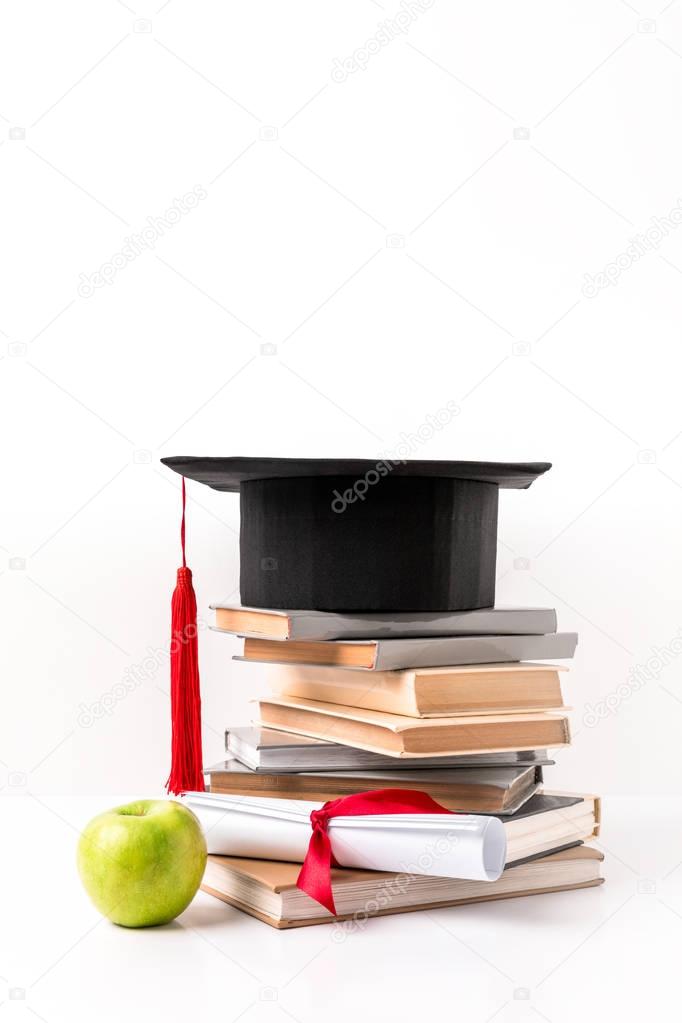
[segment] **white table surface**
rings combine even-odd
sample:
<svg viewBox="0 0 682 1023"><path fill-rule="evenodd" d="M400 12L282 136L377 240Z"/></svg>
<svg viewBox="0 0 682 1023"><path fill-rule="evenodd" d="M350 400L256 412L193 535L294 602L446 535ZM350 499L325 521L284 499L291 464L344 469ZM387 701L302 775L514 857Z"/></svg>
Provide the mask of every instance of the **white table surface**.
<svg viewBox="0 0 682 1023"><path fill-rule="evenodd" d="M117 927L100 917L83 892L75 868L75 849L79 830L92 815L118 802L108 797L103 799L25 795L0 797L0 1023L40 1018L47 1023L155 1020L266 1023L386 1019L401 1021L452 1020L472 1022L546 1019L558 1023L600 1019L678 1020L682 951L682 800L606 798L602 839L606 884L596 889L375 919L339 943L327 925L279 932L201 893L178 921L161 928L134 931Z"/></svg>

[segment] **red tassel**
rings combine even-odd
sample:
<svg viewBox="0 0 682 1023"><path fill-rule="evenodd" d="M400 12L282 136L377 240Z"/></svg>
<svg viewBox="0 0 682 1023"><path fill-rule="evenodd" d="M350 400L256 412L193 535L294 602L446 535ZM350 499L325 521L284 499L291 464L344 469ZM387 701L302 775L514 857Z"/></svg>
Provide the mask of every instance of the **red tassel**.
<svg viewBox="0 0 682 1023"><path fill-rule="evenodd" d="M201 726L201 706L198 658L196 598L192 583L192 571L186 566L185 547L185 481L183 477L182 484L182 511L181 538L183 567L177 571L177 582L172 601L172 630L170 653L172 740L171 771L165 787L169 793L178 794L184 791L204 791Z"/></svg>

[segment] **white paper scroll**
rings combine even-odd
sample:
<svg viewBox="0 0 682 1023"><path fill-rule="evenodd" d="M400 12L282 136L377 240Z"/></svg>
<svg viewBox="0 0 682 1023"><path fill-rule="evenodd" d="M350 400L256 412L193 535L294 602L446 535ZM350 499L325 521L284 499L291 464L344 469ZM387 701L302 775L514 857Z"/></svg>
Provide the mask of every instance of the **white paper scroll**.
<svg viewBox="0 0 682 1023"><path fill-rule="evenodd" d="M506 857L506 834L502 823L497 817L460 814L389 814L333 818L327 827L334 858L339 866L475 880L496 881L502 872ZM323 803L190 792L182 800L199 818L205 831L209 854L299 862L304 860L311 835L310 812L321 807Z"/></svg>

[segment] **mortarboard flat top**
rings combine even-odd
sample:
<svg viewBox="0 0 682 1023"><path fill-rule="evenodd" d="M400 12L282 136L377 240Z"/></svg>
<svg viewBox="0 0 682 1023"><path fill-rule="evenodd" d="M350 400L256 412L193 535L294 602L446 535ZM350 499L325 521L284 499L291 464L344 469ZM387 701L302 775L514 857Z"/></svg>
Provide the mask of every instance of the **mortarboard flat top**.
<svg viewBox="0 0 682 1023"><path fill-rule="evenodd" d="M361 477L376 468L379 459L228 457L175 456L161 459L162 463L187 478L207 485L219 491L238 492L244 481L281 478L334 476L343 477ZM536 478L552 468L549 462L512 463L469 461L421 460L407 460L395 464L390 472L393 477L436 477L476 481L495 484L500 488L527 489Z"/></svg>
<svg viewBox="0 0 682 1023"><path fill-rule="evenodd" d="M548 463L504 463L424 460L318 459L179 456L161 459L164 464L183 476L222 491L240 493L240 593L242 605L261 608L342 611L443 611L488 607L494 604L499 488L525 489L552 466Z"/></svg>

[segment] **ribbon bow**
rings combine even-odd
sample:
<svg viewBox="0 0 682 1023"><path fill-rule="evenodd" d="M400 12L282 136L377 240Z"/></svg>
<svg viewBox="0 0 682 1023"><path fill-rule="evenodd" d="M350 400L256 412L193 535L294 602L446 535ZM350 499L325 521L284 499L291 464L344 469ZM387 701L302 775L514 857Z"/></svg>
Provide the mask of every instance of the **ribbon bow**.
<svg viewBox="0 0 682 1023"><path fill-rule="evenodd" d="M332 851L328 831L329 822L335 817L392 814L449 814L454 813L440 805L424 792L398 789L381 789L361 793L326 802L321 809L313 811L310 816L312 833L304 862L296 883L299 888L335 915L336 911L331 884Z"/></svg>

